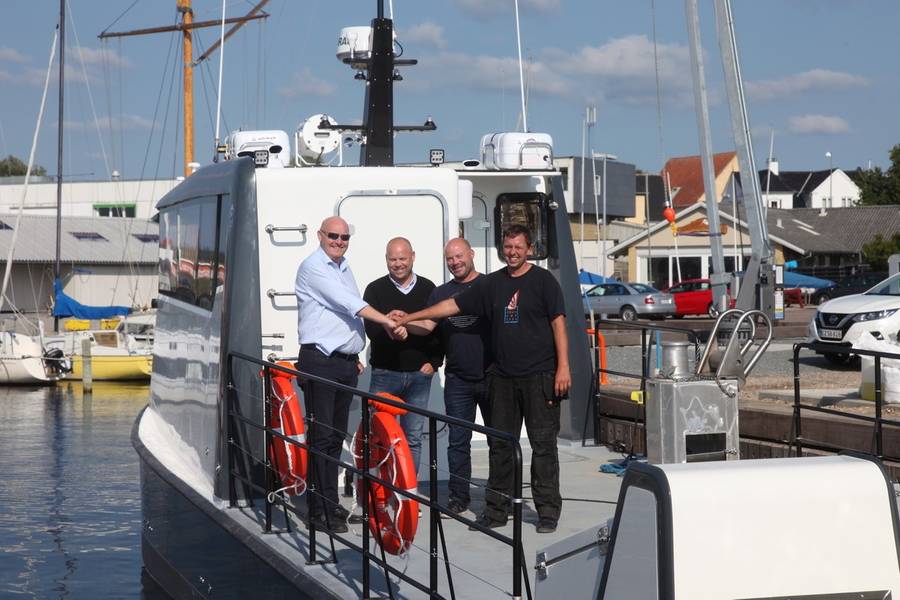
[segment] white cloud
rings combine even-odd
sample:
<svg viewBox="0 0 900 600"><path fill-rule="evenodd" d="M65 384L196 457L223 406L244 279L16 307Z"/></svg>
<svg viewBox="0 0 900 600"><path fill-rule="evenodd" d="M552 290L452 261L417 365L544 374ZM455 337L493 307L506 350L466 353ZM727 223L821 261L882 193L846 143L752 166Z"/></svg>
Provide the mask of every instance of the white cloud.
<svg viewBox="0 0 900 600"><path fill-rule="evenodd" d="M480 18L489 17L496 17L503 14L515 12L513 0L454 0L460 9L471 16ZM559 12L563 0L521 0L519 7L521 12L542 13Z"/></svg>
<svg viewBox="0 0 900 600"><path fill-rule="evenodd" d="M404 44L408 42L420 45L429 45L439 49L443 49L447 47L447 42L444 36L444 29L440 26L430 21L426 21L399 32L398 36L400 40Z"/></svg>
<svg viewBox="0 0 900 600"><path fill-rule="evenodd" d="M313 75L311 70L307 67L302 69L299 73L295 73L291 82L288 84L279 88L278 92L283 96L290 98L301 96L312 96L323 97L333 95L337 89L334 84Z"/></svg>
<svg viewBox="0 0 900 600"><path fill-rule="evenodd" d="M88 82L94 83L99 80L92 73L87 72L87 79L85 73L77 66L67 63L65 67L65 78L66 84L76 83L81 84ZM17 78L18 81L25 84L35 86L43 86L47 74L46 69L34 68L26 68ZM54 66L51 73L51 81L54 82L58 79L58 67Z"/></svg>
<svg viewBox="0 0 900 600"><path fill-rule="evenodd" d="M747 93L754 99L763 100L768 100L795 95L801 93L821 91L827 92L846 89L854 89L868 85L869 81L866 78L849 73L824 69L814 69L778 79L746 82Z"/></svg>
<svg viewBox="0 0 900 600"><path fill-rule="evenodd" d="M529 88L532 93L575 99L580 101L601 99L622 104L653 104L656 100L656 76L652 42L644 35L634 35L614 39L600 46L586 46L574 52L553 48L540 51L536 59L525 63ZM477 90L518 90L518 60L513 57L499 57L446 52L420 58L423 68L419 73L426 73L427 88L462 86ZM690 104L692 96L691 81L689 75L689 54L686 47L674 44L660 44L658 48L661 93L680 104ZM418 83L410 81L410 89L422 89Z"/></svg>
<svg viewBox="0 0 900 600"><path fill-rule="evenodd" d="M3 70L0 70L0 81L10 82L14 81L14 77L7 71Z"/></svg>
<svg viewBox="0 0 900 600"><path fill-rule="evenodd" d="M0 61L18 63L24 63L29 61L29 58L12 48L4 47L0 47Z"/></svg>
<svg viewBox="0 0 900 600"><path fill-rule="evenodd" d="M69 50L71 58L80 64L83 60L84 66L93 65L100 65L107 64L114 67L131 67L132 63L124 57L117 54L111 50L103 48L99 49L87 47L77 46Z"/></svg>
<svg viewBox="0 0 900 600"><path fill-rule="evenodd" d="M805 134L836 134L845 133L850 130L849 124L843 118L835 116L817 115L808 114L808 115L793 116L788 119L788 125L789 129L792 133Z"/></svg>
<svg viewBox="0 0 900 600"><path fill-rule="evenodd" d="M101 116L93 121L65 121L65 129L72 131L94 130L98 127L102 130L118 130L141 129L150 130L153 125L153 121L142 116L131 114L126 114L119 116Z"/></svg>

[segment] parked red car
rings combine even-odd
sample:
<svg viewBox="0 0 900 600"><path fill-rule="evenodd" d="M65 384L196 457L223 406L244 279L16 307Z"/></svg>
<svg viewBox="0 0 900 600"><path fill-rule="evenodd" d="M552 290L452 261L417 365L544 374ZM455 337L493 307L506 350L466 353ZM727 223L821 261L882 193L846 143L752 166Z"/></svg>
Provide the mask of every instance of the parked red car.
<svg viewBox="0 0 900 600"><path fill-rule="evenodd" d="M718 317L718 312L713 304L712 287L709 279L689 279L677 283L663 291L670 293L675 298L676 310L675 316L680 317L688 315L707 315L713 318ZM734 307L734 300L729 297L729 306Z"/></svg>

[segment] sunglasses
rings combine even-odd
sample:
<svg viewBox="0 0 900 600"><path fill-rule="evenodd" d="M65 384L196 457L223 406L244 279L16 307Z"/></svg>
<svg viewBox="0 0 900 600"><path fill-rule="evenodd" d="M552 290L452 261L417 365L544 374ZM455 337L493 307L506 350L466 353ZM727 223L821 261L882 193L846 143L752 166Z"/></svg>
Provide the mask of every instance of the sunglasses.
<svg viewBox="0 0 900 600"><path fill-rule="evenodd" d="M319 231L322 233L330 240L339 240L347 242L351 239L351 234L341 234L333 232L329 232Z"/></svg>

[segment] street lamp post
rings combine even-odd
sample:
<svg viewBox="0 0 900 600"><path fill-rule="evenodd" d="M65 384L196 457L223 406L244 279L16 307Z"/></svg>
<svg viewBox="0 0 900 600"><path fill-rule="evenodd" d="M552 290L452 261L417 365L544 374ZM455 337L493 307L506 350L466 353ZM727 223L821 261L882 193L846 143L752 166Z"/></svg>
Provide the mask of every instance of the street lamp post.
<svg viewBox="0 0 900 600"><path fill-rule="evenodd" d="M606 153L592 153L592 160L598 158L602 158L601 185L602 207L602 213L603 233L601 251L601 261L602 275L605 281L607 275L606 264L607 258L606 254L607 234L607 197L606 195L607 187L606 183L607 179L607 160L617 160L617 156Z"/></svg>
<svg viewBox="0 0 900 600"><path fill-rule="evenodd" d="M832 157L832 153L828 150L824 156L828 159L829 165L829 195L827 205L825 208L833 208L833 178Z"/></svg>

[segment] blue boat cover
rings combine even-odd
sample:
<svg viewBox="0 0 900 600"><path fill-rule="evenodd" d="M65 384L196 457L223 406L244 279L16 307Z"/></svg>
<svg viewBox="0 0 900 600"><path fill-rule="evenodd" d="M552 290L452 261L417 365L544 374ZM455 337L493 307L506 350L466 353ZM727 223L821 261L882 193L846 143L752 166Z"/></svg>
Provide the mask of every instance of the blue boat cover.
<svg viewBox="0 0 900 600"><path fill-rule="evenodd" d="M605 278L601 275L580 269L579 272L579 283L582 284L595 284L593 285L616 281L612 278Z"/></svg>
<svg viewBox="0 0 900 600"><path fill-rule="evenodd" d="M783 274L784 283L783 286L785 289L798 288L807 288L820 289L834 285L834 281L815 277L791 271L785 270ZM744 273L741 271L736 273L739 277L743 277Z"/></svg>
<svg viewBox="0 0 900 600"><path fill-rule="evenodd" d="M84 319L101 319L127 315L131 311L130 307L122 306L87 306L80 303L63 292L61 280L55 279L54 286L55 299L52 314L55 317L74 317Z"/></svg>

